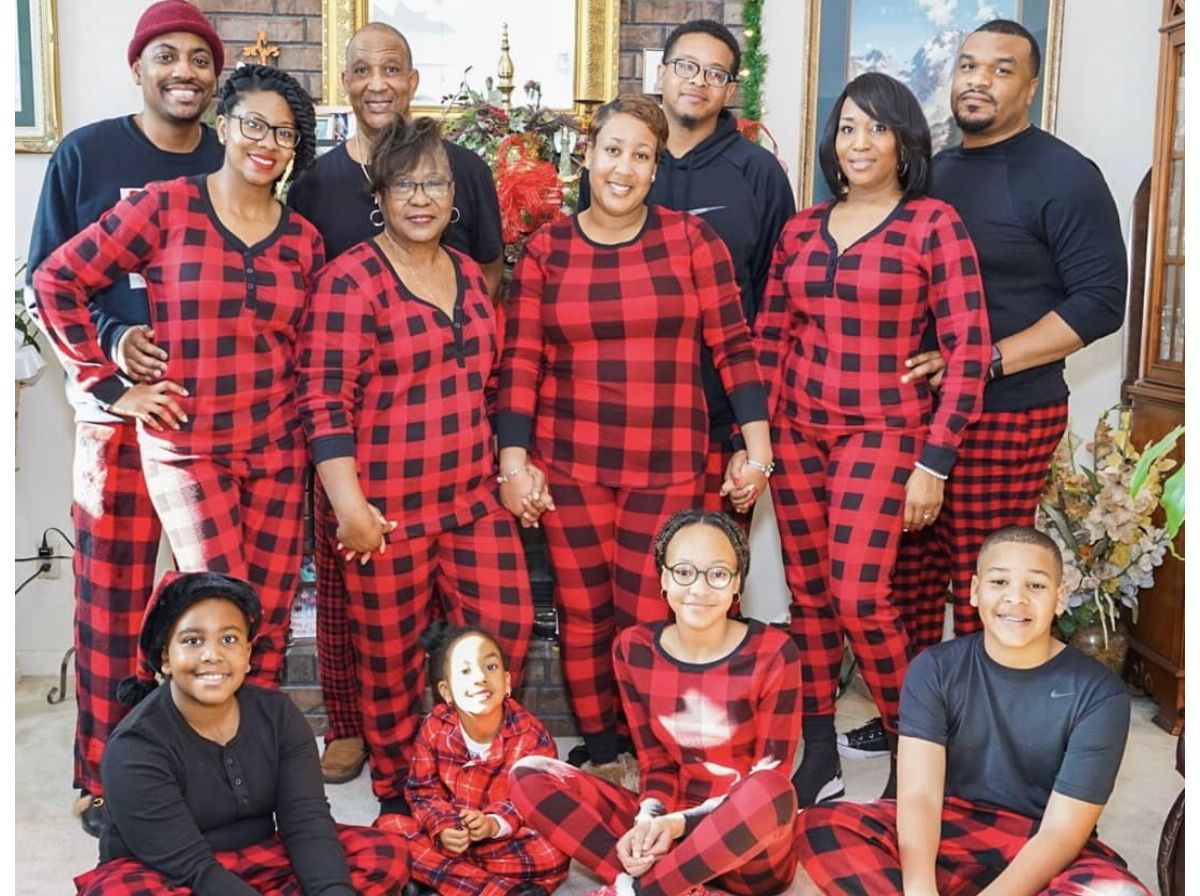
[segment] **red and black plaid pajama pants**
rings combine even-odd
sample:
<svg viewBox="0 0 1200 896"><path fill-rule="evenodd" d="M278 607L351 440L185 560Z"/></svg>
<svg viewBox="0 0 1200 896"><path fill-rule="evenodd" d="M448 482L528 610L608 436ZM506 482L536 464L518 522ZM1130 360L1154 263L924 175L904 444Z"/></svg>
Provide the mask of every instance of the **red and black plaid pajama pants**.
<svg viewBox="0 0 1200 896"><path fill-rule="evenodd" d="M379 800L402 797L408 773L409 754L421 719L421 697L425 682L425 654L417 640L433 617L435 591L440 598L447 619L455 624L474 626L493 634L515 674L522 669L533 627L533 601L516 519L501 506L490 513L459 528L437 534L391 540L384 556L374 555L367 564L344 563L351 635L362 689L361 697L363 733L370 757L373 791Z"/></svg>
<svg viewBox="0 0 1200 896"><path fill-rule="evenodd" d="M360 691L356 660L350 630L348 610L349 597L343 574L345 562L336 552L336 541L317 534L314 547L317 582L317 599L316 640L318 676L328 720L325 741L363 736L359 697ZM323 489L313 481L314 532L323 533L336 530L336 520Z"/></svg>
<svg viewBox="0 0 1200 896"><path fill-rule="evenodd" d="M982 543L989 534L1008 525L1033 525L1050 463L1068 423L1068 406L1066 400L1031 410L986 412L965 433L952 474L946 484L943 509L931 527L904 536L892 579L893 602L901 614L915 652L942 641L948 585L953 594L954 631L961 636L981 629L977 611L969 605L970 585Z"/></svg>
<svg viewBox="0 0 1200 896"><path fill-rule="evenodd" d="M653 557L652 542L663 522L676 511L702 505L705 475L660 488L623 489L578 482L542 464L557 509L541 517L555 579L563 677L567 684L576 721L594 759L609 761L604 754L615 749L619 704L612 664L612 646L616 633L631 625L664 620L670 615Z"/></svg>
<svg viewBox="0 0 1200 896"><path fill-rule="evenodd" d="M533 829L525 826L508 838L471 843L465 852L455 855L444 850L410 816L390 815L387 824L406 839L410 860L411 879L433 889L440 896L505 896L522 883L541 885L547 892L553 892L567 877L571 859Z"/></svg>
<svg viewBox="0 0 1200 896"><path fill-rule="evenodd" d="M735 784L723 800L637 880L642 896L677 896L709 881L729 892L746 896L765 896L785 890L793 880L797 862L795 846L796 796L785 771L767 770L754 772ZM624 869L616 853L616 842L633 826L639 807L639 796L557 760L541 757L526 757L517 762L510 773L510 795L529 825L544 834L551 843L611 884Z"/></svg>
<svg viewBox="0 0 1200 896"><path fill-rule="evenodd" d="M800 862L816 886L828 896L900 896L903 891L894 800L879 800L865 803L838 801L810 807L799 814L797 848ZM1015 813L976 805L950 796L944 804L937 862L937 892L943 896L973 896L993 881L1007 866L1036 831L1039 822ZM1084 847L1078 858L1052 879L1042 893L1051 896L1149 896L1148 890L1131 874L1118 854L1094 837Z"/></svg>
<svg viewBox="0 0 1200 896"><path fill-rule="evenodd" d="M403 838L384 831L362 827L337 825L337 835L345 852L355 892L367 896L395 896L408 881L408 856ZM243 849L214 852L215 858L223 867L240 877L257 892L274 896L302 896L306 892L294 873L291 861L281 838L276 834L270 839ZM184 886L172 886L163 875L132 858L121 858L108 861L74 879L78 896L190 896L192 889Z"/></svg>
<svg viewBox="0 0 1200 896"><path fill-rule="evenodd" d="M786 579L791 593L791 631L802 657L802 711L805 716L834 716L836 687L843 653L843 631L849 639L887 729L896 730L900 691L908 660L908 639L890 597L890 580L902 530L906 483L922 443L914 433L897 430L824 435L789 424L772 428L776 469L770 487L778 523Z"/></svg>
<svg viewBox="0 0 1200 896"><path fill-rule="evenodd" d="M277 442L252 452L210 456L184 455L143 443L143 465L149 490L181 572L216 571L246 580L257 588L264 617L255 640L249 681L268 687L279 686L301 559L303 533L304 449L298 431Z"/></svg>
<svg viewBox="0 0 1200 896"><path fill-rule="evenodd" d="M105 742L129 709L115 699L116 686L122 678L136 673L150 681L150 671L138 661L138 639L143 613L155 582L156 562L162 530L146 487L135 425L77 422L74 460L72 518L76 534L73 568L75 591L74 631L77 713L74 759L74 786L100 796L103 791L98 768Z"/></svg>

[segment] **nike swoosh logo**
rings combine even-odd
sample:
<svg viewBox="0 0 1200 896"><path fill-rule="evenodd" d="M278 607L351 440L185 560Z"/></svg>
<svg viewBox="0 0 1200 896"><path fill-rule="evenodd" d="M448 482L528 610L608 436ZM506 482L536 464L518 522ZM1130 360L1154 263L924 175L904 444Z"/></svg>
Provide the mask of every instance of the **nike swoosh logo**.
<svg viewBox="0 0 1200 896"><path fill-rule="evenodd" d="M724 209L727 206L721 205L716 206L700 207L687 210L687 213L697 215L701 215L713 211Z"/></svg>
<svg viewBox="0 0 1200 896"><path fill-rule="evenodd" d="M1055 699L1066 697L1073 696L1074 692L1059 692L1053 689L1052 689L1050 693L1050 698Z"/></svg>

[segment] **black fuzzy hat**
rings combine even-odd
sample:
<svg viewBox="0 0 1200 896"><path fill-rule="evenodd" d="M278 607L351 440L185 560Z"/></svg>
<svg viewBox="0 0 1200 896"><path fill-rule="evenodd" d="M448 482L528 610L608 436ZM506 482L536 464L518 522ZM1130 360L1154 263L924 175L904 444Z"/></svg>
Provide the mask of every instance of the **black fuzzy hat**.
<svg viewBox="0 0 1200 896"><path fill-rule="evenodd" d="M228 600L236 605L247 618L249 638L254 637L262 618L261 604L253 587L244 581L217 572L198 572L186 573L168 572L160 581L145 611L139 639L139 645L147 663L155 673L161 674L162 656L176 622L193 605L203 600L216 598Z"/></svg>

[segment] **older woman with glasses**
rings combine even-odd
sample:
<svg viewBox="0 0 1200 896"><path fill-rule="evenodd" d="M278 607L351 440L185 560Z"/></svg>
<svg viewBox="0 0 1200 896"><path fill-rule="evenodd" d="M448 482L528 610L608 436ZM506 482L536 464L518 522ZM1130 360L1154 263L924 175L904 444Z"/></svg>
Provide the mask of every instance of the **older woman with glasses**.
<svg viewBox="0 0 1200 896"><path fill-rule="evenodd" d="M419 720L424 671L418 637L430 620L436 594L451 622L494 632L517 683L532 627L533 606L516 519L500 504L488 389L498 354L496 322L484 273L473 259L439 243L453 213L454 185L437 122L427 117L408 122L397 120L377 141L369 165L371 184L386 223L380 235L343 252L320 273L301 341L299 392L302 415L320 485L314 498L334 525L317 535L330 540L344 557L351 633L361 682L364 734L381 815L407 812L402 795ZM521 521L531 525L536 517L529 511Z"/></svg>

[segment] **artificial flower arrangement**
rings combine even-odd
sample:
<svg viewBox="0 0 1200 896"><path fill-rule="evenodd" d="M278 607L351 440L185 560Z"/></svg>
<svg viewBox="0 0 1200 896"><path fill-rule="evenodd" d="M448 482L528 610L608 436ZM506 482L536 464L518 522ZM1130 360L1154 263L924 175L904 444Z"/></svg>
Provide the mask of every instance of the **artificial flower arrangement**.
<svg viewBox="0 0 1200 896"><path fill-rule="evenodd" d="M1155 568L1161 565L1168 550L1178 558L1173 542L1184 519L1184 466L1169 456L1185 430L1179 425L1160 441L1147 443L1140 451L1132 444L1130 408L1117 405L1100 415L1093 441L1083 447L1091 452L1090 464L1076 461L1080 440L1068 431L1055 453L1037 516L1037 526L1057 543L1064 558L1064 578L1070 594L1067 611L1057 620L1061 633L1068 639L1079 629L1098 622L1102 626L1106 644L1108 633L1115 631L1122 606L1128 609L1136 623L1140 591L1153 585Z"/></svg>
<svg viewBox="0 0 1200 896"><path fill-rule="evenodd" d="M527 103L508 109L490 100L491 78L484 93L469 87L465 75L457 93L442 99L447 111L447 138L479 154L489 165L496 180L507 263L514 263L527 237L541 225L571 212L577 203L582 126L575 116L550 110L541 105L541 85L531 80L522 85Z"/></svg>

